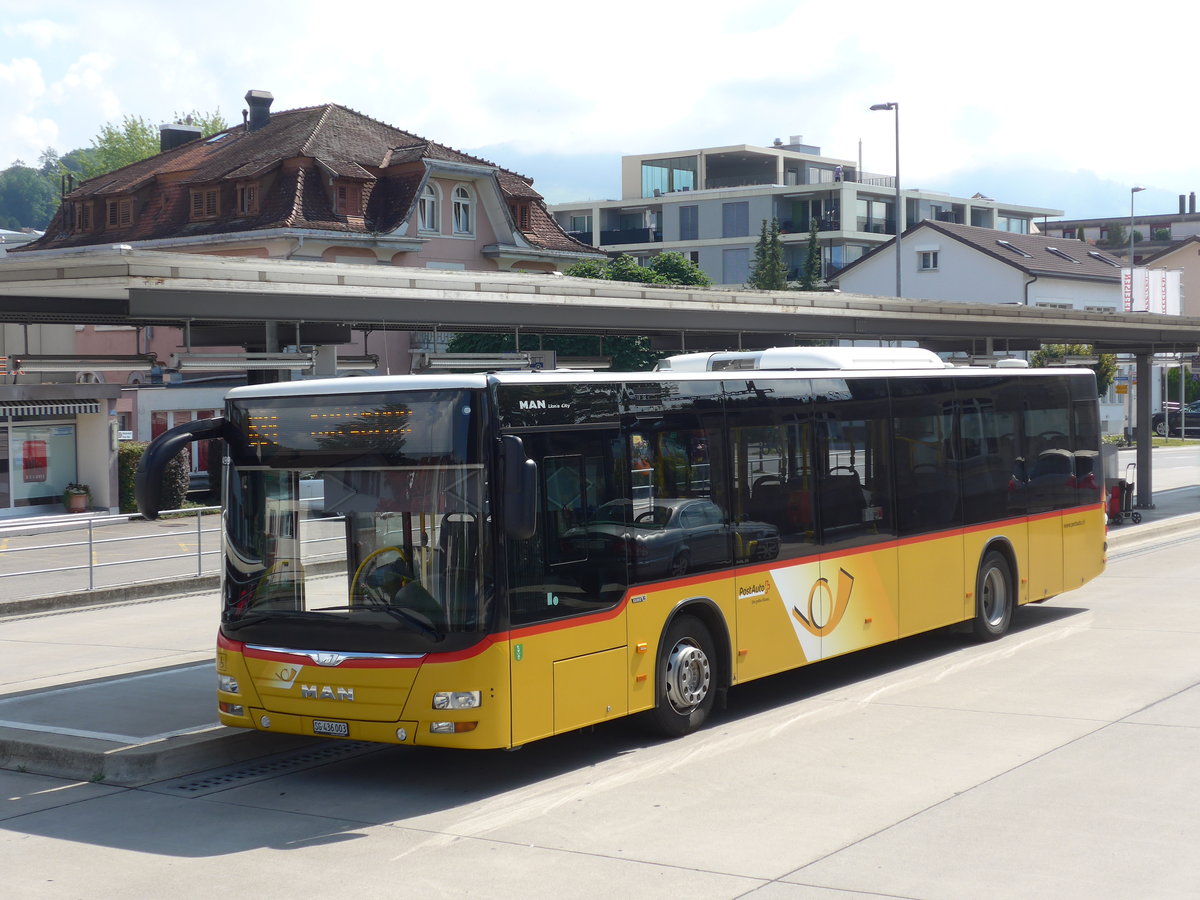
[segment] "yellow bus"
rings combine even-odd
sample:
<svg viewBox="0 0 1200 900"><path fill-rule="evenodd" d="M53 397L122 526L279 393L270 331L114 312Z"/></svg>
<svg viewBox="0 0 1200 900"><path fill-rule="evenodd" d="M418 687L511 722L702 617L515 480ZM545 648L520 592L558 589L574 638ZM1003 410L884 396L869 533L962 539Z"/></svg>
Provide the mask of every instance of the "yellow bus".
<svg viewBox="0 0 1200 900"><path fill-rule="evenodd" d="M156 439L143 458L136 486L142 514L156 516L162 467L189 440L223 438L224 571L216 663L220 720L227 725L280 733L459 748L507 748L636 713L666 736L695 731L736 684L933 629L957 625L988 641L1008 631L1016 607L1078 587L1103 571L1105 546L1096 383L1090 370L948 367L935 355L916 349L781 348L768 351L674 356L649 373L532 372L351 378L246 386L229 392L223 417L183 425Z"/></svg>

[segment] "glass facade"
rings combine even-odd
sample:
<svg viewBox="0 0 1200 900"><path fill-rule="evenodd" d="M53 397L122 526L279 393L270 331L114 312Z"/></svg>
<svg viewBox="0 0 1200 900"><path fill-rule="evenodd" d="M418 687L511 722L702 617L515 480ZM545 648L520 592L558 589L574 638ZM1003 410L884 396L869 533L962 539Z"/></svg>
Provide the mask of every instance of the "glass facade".
<svg viewBox="0 0 1200 900"><path fill-rule="evenodd" d="M667 193L684 190L695 190L697 186L697 174L698 164L695 156L642 161L642 197L646 198Z"/></svg>

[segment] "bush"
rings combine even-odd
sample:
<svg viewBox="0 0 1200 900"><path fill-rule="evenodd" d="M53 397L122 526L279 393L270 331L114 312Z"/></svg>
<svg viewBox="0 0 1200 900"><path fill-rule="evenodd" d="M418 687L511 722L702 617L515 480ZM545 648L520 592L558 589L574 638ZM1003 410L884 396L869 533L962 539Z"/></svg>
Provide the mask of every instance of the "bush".
<svg viewBox="0 0 1200 900"><path fill-rule="evenodd" d="M135 477L137 469L148 443L127 441L121 443L118 453L119 510L124 513L137 513L135 491ZM161 502L162 509L180 509L185 504L190 477L190 454L185 448L167 464L163 476Z"/></svg>

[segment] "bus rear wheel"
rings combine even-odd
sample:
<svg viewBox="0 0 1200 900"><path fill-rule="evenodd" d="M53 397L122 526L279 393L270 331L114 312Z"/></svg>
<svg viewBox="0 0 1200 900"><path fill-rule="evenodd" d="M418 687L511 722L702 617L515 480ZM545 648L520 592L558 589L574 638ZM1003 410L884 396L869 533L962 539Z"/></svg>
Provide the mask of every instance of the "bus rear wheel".
<svg viewBox="0 0 1200 900"><path fill-rule="evenodd" d="M976 593L976 611L973 623L973 632L978 639L986 641L994 640L1004 635L1011 625L1014 603L1013 578L1010 565L1002 553L994 550L988 552L982 560L977 578Z"/></svg>
<svg viewBox="0 0 1200 900"><path fill-rule="evenodd" d="M702 726L713 707L717 685L716 657L713 641L708 629L697 617L682 614L672 622L663 645L663 652L657 664L657 702L650 715L650 724L655 732L668 737L679 737L693 732Z"/></svg>

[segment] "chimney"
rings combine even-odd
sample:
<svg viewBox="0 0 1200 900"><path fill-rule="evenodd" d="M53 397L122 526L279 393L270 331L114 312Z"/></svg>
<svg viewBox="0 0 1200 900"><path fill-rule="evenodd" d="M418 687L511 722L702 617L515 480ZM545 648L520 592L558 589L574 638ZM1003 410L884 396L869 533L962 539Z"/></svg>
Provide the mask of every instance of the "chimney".
<svg viewBox="0 0 1200 900"><path fill-rule="evenodd" d="M249 90L244 98L249 108L248 131L254 132L269 124L270 114L270 107L273 101L273 96L269 91Z"/></svg>
<svg viewBox="0 0 1200 900"><path fill-rule="evenodd" d="M202 137L202 131L199 126L181 123L173 123L160 125L160 152L165 152Z"/></svg>

